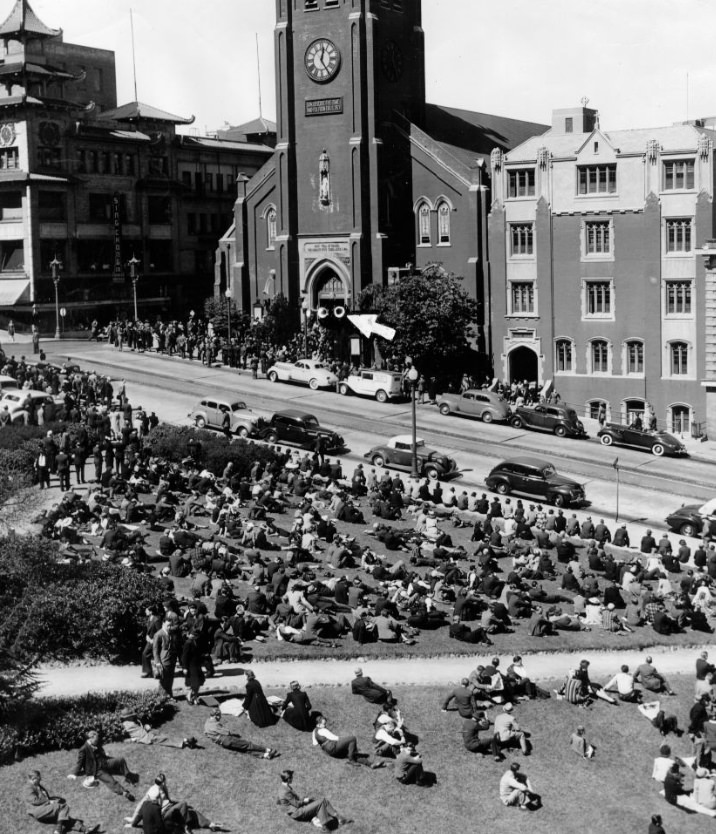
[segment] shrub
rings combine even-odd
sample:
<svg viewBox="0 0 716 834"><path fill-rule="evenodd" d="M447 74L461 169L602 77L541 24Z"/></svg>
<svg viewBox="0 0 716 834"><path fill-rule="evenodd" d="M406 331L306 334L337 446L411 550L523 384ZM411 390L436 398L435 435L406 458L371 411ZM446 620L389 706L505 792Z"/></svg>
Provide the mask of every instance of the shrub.
<svg viewBox="0 0 716 834"><path fill-rule="evenodd" d="M51 422L42 426L32 425L9 425L3 428L0 432L0 449L14 449L18 448L27 442L31 442L36 449L36 442L46 436L48 431L52 430L56 435L61 433L68 425L63 422Z"/></svg>
<svg viewBox="0 0 716 834"><path fill-rule="evenodd" d="M40 685L33 671L34 661L21 662L10 652L0 649L0 719L4 719L10 710L29 699Z"/></svg>
<svg viewBox="0 0 716 834"><path fill-rule="evenodd" d="M276 453L267 446L236 438L230 441L223 435L206 430L161 424L152 430L146 439L145 444L153 455L174 463L178 463L190 456L189 440L196 439L202 445L199 458L201 466L220 476L229 461L234 463L234 472L240 476L248 476L254 463L258 460L267 464L275 460Z"/></svg>
<svg viewBox="0 0 716 834"><path fill-rule="evenodd" d="M121 709L128 708L136 712L140 722L155 725L167 720L173 715L175 709L164 694L157 691L143 692L114 691L107 693L91 693L77 697L53 698L33 700L15 709L0 730L0 763L4 763L19 755L35 755L55 750L76 748L85 742L87 729L98 729L103 743L123 740L124 732L119 714Z"/></svg>

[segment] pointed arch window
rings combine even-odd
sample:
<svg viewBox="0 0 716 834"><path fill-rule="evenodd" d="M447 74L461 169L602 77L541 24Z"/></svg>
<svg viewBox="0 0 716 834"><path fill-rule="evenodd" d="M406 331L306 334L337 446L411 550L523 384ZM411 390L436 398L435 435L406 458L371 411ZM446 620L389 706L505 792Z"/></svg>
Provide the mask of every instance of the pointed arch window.
<svg viewBox="0 0 716 834"><path fill-rule="evenodd" d="M277 235L277 215L275 207L270 207L267 211L265 216L266 220L266 226L267 248L270 249L274 249Z"/></svg>
<svg viewBox="0 0 716 834"><path fill-rule="evenodd" d="M427 246L431 245L431 236L430 209L427 203L422 202L418 209L418 237L419 245L423 245Z"/></svg>
<svg viewBox="0 0 716 834"><path fill-rule="evenodd" d="M438 242L442 245L449 245L451 242L451 227L450 206L444 201L438 205Z"/></svg>

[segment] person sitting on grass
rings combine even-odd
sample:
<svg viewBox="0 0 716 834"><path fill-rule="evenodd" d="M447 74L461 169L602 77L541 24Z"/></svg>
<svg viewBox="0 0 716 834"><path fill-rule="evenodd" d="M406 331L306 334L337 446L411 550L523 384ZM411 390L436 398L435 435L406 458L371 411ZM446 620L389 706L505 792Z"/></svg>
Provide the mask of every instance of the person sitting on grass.
<svg viewBox="0 0 716 834"><path fill-rule="evenodd" d="M312 742L314 746L318 746L329 756L333 758L346 759L346 764L373 766L367 761L368 755L358 753L356 737L354 735L338 736L328 729L325 716L319 716L316 721L316 726L312 734Z"/></svg>
<svg viewBox="0 0 716 834"><path fill-rule="evenodd" d="M99 740L99 733L95 730L88 730L87 735L87 740L78 752L77 763L73 772L68 775L68 779L74 780L81 776L86 776L84 784L89 787L97 781L101 782L116 794L124 796L130 801L134 801L134 795L114 779L115 775L122 775L130 785L136 785L139 781L139 776L131 771L123 757L113 758L108 757Z"/></svg>
<svg viewBox="0 0 716 834"><path fill-rule="evenodd" d="M636 689L634 676L629 671L628 665L623 664L619 672L614 675L603 688L603 692L607 692L616 689L618 693L618 697L620 701L625 702L638 703L641 699L641 694L640 690Z"/></svg>
<svg viewBox="0 0 716 834"><path fill-rule="evenodd" d="M374 737L375 741L375 751L377 756L391 758L396 758L401 746L406 740L404 733L397 725L395 721L389 720L382 723L378 726Z"/></svg>
<svg viewBox="0 0 716 834"><path fill-rule="evenodd" d="M349 824L353 821L341 816L333 807L328 798L318 799L308 796L301 798L295 791L292 786L294 771L285 769L280 775L281 783L278 794L277 804L283 808L291 819L299 822L310 821L316 827L323 830L327 830L339 825Z"/></svg>
<svg viewBox="0 0 716 834"><path fill-rule="evenodd" d="M276 749L256 744L244 738L239 734L228 730L222 723L222 715L219 708L214 708L204 726L204 733L210 740L222 747L235 752L248 753L256 757L267 759L273 759L280 755Z"/></svg>
<svg viewBox="0 0 716 834"><path fill-rule="evenodd" d="M506 806L515 806L524 811L529 810L530 804L534 801L535 797L529 778L524 774L520 772L520 763L514 762L501 778L499 785L499 794L502 804Z"/></svg>
<svg viewBox="0 0 716 834"><path fill-rule="evenodd" d="M163 773L159 773L150 787L139 802L132 817L125 817L125 829L139 826L142 819L143 806L148 802L153 802L158 804L163 822L172 830L182 831L186 834L190 834L196 829L208 829L215 832L221 828L220 824L210 820L185 801L174 801L170 798L166 781L166 777Z"/></svg>
<svg viewBox="0 0 716 834"><path fill-rule="evenodd" d="M28 781L25 799L28 814L41 823L55 824L55 834L64 834L73 830L86 834L94 834L99 828L99 824L89 828L81 820L73 818L66 802L63 798L50 795L46 788L42 785L41 774L38 770L33 770L28 773Z"/></svg>
<svg viewBox="0 0 716 834"><path fill-rule="evenodd" d="M357 667L354 671L354 678L351 683L351 690L354 695L361 695L368 703L382 704L392 699L392 695L391 691L373 682L371 678L363 675L363 668Z"/></svg>
<svg viewBox="0 0 716 834"><path fill-rule="evenodd" d="M464 718L462 731L463 743L466 750L471 753L492 754L494 757L499 758L499 750L495 734L493 732L484 738L480 738L480 732L489 730L490 726L490 722L483 711L476 711L468 718Z"/></svg>
<svg viewBox="0 0 716 834"><path fill-rule="evenodd" d="M503 707L503 712L496 716L494 723L494 733L498 748L498 751L495 756L495 761L501 761L503 757L499 752L499 748L509 746L515 743L519 744L522 754L526 756L529 755L530 747L526 734L515 719L513 713L513 705L510 703L505 703Z"/></svg>
<svg viewBox="0 0 716 834"><path fill-rule="evenodd" d="M666 691L667 694L673 696L676 694L671 687L669 683L663 675L657 671L653 665L651 656L647 656L644 663L639 666L636 671L634 676L634 680L640 682L644 689L654 692Z"/></svg>
<svg viewBox="0 0 716 834"><path fill-rule="evenodd" d="M414 784L423 787L428 787L431 783L424 770L422 757L417 752L414 745L406 743L401 746L394 765L394 770L395 778L402 784L407 785Z"/></svg>
<svg viewBox="0 0 716 834"><path fill-rule="evenodd" d="M585 734L586 731L584 726L581 725L576 728L570 739L570 745L571 749L583 758L590 759L594 757L595 749L586 739Z"/></svg>

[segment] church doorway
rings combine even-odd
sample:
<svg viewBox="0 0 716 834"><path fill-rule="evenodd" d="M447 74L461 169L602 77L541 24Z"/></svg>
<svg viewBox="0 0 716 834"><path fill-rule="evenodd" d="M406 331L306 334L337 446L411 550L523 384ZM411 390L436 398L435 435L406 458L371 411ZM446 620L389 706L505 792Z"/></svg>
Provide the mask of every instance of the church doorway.
<svg viewBox="0 0 716 834"><path fill-rule="evenodd" d="M538 382L538 357L534 350L528 347L523 346L516 348L509 353L509 382Z"/></svg>
<svg viewBox="0 0 716 834"><path fill-rule="evenodd" d="M335 270L330 267L325 267L313 283L313 298L311 299L313 308L317 310L323 308L331 312L337 307L346 308L346 291L344 283Z"/></svg>

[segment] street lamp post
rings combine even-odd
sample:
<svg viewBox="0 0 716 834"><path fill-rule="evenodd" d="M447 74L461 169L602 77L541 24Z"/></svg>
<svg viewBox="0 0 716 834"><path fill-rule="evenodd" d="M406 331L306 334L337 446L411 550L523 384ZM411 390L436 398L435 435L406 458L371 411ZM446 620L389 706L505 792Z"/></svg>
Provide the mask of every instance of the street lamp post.
<svg viewBox="0 0 716 834"><path fill-rule="evenodd" d="M132 258L127 262L130 270L130 278L132 282L133 288L134 316L134 322L138 321L137 294L137 282L139 278L138 265L142 262L136 258L133 252Z"/></svg>
<svg viewBox="0 0 716 834"><path fill-rule="evenodd" d="M410 384L412 409L412 430L411 461L411 478L417 479L419 477L417 457L417 428L416 405L416 384L419 378L419 372L412 364L406 374Z"/></svg>
<svg viewBox="0 0 716 834"><path fill-rule="evenodd" d="M57 257L56 252L54 258L50 263L51 275L54 284L55 292L56 323L55 338L57 340L61 339L60 325L59 302L59 293L60 271L62 267L62 264Z"/></svg>
<svg viewBox="0 0 716 834"><path fill-rule="evenodd" d="M228 339L229 345L231 342L231 312L230 308L231 302L231 289L227 287L225 291L225 296L227 300L227 309L228 331Z"/></svg>
<svg viewBox="0 0 716 834"><path fill-rule="evenodd" d="M308 357L308 322L309 304L307 299L304 299L301 307L303 315L304 339L304 357Z"/></svg>

